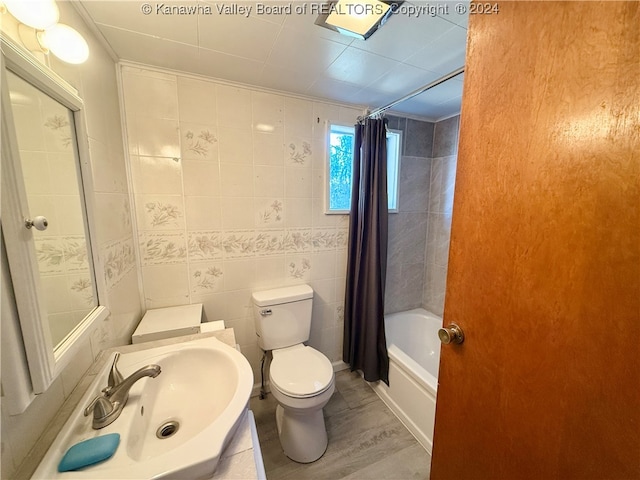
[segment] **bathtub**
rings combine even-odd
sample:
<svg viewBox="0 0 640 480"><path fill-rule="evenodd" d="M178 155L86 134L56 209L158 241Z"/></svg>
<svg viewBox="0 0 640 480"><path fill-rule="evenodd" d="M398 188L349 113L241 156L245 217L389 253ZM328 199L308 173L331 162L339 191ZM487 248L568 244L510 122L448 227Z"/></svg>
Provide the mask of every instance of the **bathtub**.
<svg viewBox="0 0 640 480"><path fill-rule="evenodd" d="M389 386L380 381L372 385L377 394L410 431L425 449L431 454L432 448L435 408L440 351L440 343L436 332L442 325L442 318L421 308L385 316L385 331L390 362L389 369Z"/></svg>

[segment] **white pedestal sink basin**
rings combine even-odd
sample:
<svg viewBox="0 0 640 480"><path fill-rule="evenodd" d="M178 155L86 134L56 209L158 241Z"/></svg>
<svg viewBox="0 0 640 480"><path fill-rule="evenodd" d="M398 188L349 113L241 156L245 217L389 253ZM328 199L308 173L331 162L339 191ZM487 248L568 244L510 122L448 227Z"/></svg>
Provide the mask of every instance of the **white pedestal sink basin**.
<svg viewBox="0 0 640 480"><path fill-rule="evenodd" d="M106 384L113 355L91 386L45 456L32 478L39 479L148 479L171 478L192 479L211 478L223 450L233 435L240 419L247 406L253 383L253 375L249 363L241 353L213 337L120 355L118 366L125 378L139 368L149 364L159 364L162 373L155 378L142 378L131 388L128 401L119 418L112 424L99 430L92 429L92 418L83 416L84 409ZM119 433L121 438L119 447L111 458L80 470L61 473L57 471L58 464L68 448L81 441L111 433Z"/></svg>

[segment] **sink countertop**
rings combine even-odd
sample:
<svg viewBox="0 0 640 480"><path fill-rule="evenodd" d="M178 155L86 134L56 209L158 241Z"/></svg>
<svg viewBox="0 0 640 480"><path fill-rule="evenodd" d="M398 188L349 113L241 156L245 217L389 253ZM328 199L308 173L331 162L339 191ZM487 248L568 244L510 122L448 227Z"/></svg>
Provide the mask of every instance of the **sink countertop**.
<svg viewBox="0 0 640 480"><path fill-rule="evenodd" d="M122 353L128 353L210 337L215 337L222 342L235 348L236 344L233 328L228 328L224 330L188 335L142 343L115 347L103 350L99 355L75 388L29 453L16 473L16 478L31 478L37 467L74 410L78 407L78 403L94 380L96 375L102 370L111 353L118 351ZM250 430L249 416L245 412L245 417L242 421L235 436L223 453L213 478L217 480L241 478L258 478L253 457L253 447Z"/></svg>
<svg viewBox="0 0 640 480"><path fill-rule="evenodd" d="M257 450L254 446L251 430L252 422L255 426L255 421L252 412L247 409L243 415L243 417L233 438L222 454L213 476L211 480L244 480L265 478L264 469L260 475L256 465L254 448L260 455L259 443Z"/></svg>

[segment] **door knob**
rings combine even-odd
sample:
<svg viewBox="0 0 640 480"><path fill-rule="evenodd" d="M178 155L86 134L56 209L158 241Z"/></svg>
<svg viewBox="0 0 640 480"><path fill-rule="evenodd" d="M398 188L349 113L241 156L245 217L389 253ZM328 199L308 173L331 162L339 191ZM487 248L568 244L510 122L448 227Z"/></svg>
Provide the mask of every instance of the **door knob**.
<svg viewBox="0 0 640 480"><path fill-rule="evenodd" d="M457 325L452 323L447 327L443 327L438 330L438 336L442 344L447 345L451 343L460 344L464 341L464 334L462 329Z"/></svg>
<svg viewBox="0 0 640 480"><path fill-rule="evenodd" d="M40 231L46 230L48 226L48 220L43 216L37 216L33 218L33 220L29 219L25 219L25 228L30 229L33 227Z"/></svg>

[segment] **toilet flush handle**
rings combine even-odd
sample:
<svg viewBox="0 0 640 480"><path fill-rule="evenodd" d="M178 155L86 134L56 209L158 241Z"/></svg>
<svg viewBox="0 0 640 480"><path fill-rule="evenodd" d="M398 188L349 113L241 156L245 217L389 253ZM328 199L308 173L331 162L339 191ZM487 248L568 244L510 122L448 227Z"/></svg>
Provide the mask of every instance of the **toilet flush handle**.
<svg viewBox="0 0 640 480"><path fill-rule="evenodd" d="M272 310L270 309L262 309L260 312L261 315L263 316L267 316L272 314Z"/></svg>

